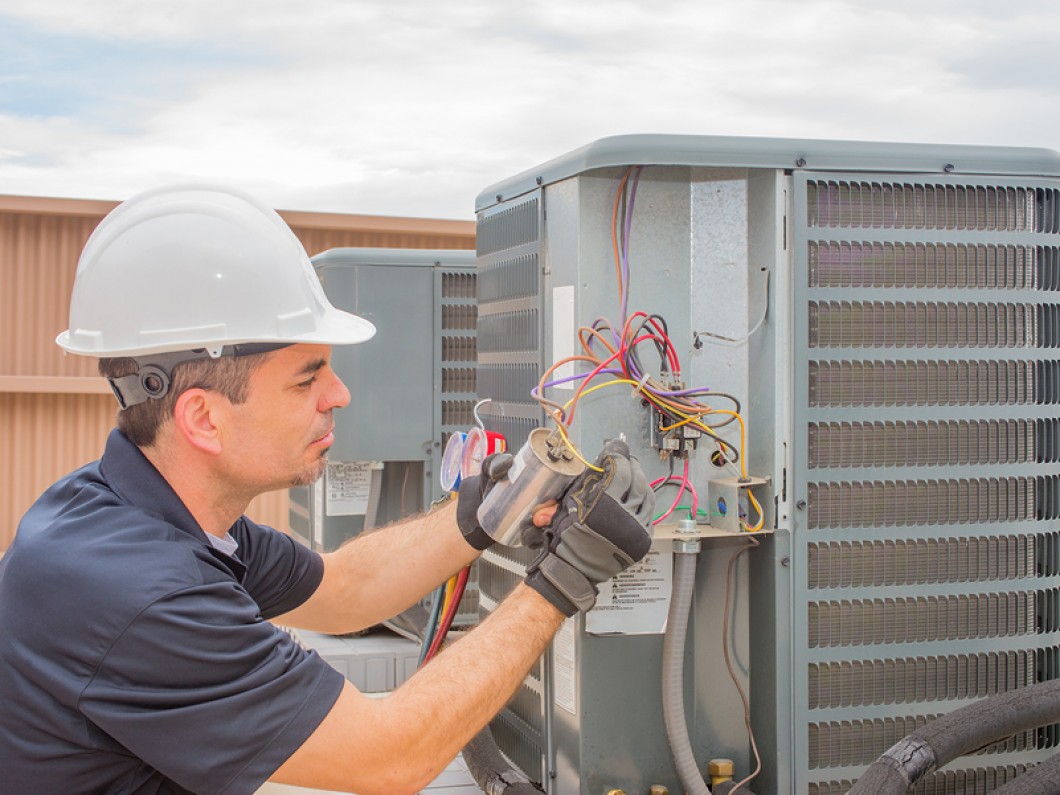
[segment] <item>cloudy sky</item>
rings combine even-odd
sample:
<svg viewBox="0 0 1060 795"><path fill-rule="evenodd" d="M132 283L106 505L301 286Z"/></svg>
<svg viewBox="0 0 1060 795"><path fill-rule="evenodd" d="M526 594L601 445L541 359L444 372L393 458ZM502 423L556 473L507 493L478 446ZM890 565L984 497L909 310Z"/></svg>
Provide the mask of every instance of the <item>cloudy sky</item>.
<svg viewBox="0 0 1060 795"><path fill-rule="evenodd" d="M1060 147L1060 4L1052 0L681 0L469 0L447 3L423 0L0 0L0 194L119 199L156 184L191 179L239 185L280 209L471 219L476 195L492 184L604 136L632 133L675 133Z"/></svg>

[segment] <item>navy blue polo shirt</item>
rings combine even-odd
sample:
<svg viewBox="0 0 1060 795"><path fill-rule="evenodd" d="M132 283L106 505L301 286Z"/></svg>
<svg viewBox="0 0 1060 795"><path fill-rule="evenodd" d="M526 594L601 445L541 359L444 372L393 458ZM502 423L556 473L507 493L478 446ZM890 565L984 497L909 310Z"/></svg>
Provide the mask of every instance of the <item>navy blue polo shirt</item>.
<svg viewBox="0 0 1060 795"><path fill-rule="evenodd" d="M283 534L242 517L229 531L239 547L231 557L213 547L181 501L141 452L117 431L113 431L101 460L73 472L46 491L22 519L14 542L0 563L0 790L23 795L69 793L253 793L309 737L335 703L345 679L318 656L266 621L305 602L323 578L322 558Z"/></svg>

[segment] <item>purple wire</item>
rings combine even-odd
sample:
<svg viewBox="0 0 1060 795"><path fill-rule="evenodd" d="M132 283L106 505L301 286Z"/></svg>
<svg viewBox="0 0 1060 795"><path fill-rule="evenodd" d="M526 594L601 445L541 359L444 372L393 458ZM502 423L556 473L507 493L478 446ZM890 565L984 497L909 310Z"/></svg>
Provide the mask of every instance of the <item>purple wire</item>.
<svg viewBox="0 0 1060 795"><path fill-rule="evenodd" d="M557 386L586 378L590 372L584 372L552 381L547 382L542 386L549 388ZM600 371L597 375L605 374L610 375L623 375L622 371L615 369L605 369ZM533 387L530 394L535 398L538 398L538 387Z"/></svg>
<svg viewBox="0 0 1060 795"><path fill-rule="evenodd" d="M634 169L634 175L629 199L626 209L626 216L623 228L624 234L621 261L622 266L621 270L623 283L621 286L622 292L621 325L624 329L628 314L629 284L629 247L631 227L636 194L641 172L641 168Z"/></svg>

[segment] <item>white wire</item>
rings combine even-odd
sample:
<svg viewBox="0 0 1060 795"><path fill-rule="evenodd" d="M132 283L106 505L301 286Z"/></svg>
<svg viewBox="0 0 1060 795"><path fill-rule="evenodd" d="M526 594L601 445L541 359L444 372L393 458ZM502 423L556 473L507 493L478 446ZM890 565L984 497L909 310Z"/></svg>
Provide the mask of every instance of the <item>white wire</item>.
<svg viewBox="0 0 1060 795"><path fill-rule="evenodd" d="M479 414L479 408L483 405L493 401L489 398L485 398L476 403L473 409L474 418L478 426L484 430L485 430L484 424Z"/></svg>
<svg viewBox="0 0 1060 795"><path fill-rule="evenodd" d="M733 338L707 331L693 331L694 347L701 347L701 337L707 337L709 342L730 346L745 344L763 325L768 315L769 297L769 282L770 272L766 269L764 283L764 296L762 312L758 320L745 336L738 338Z"/></svg>

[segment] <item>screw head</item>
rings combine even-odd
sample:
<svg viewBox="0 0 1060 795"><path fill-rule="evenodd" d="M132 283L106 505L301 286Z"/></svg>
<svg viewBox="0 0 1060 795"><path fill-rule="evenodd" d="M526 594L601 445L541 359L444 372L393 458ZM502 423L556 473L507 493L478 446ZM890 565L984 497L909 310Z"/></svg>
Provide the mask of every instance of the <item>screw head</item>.
<svg viewBox="0 0 1060 795"><path fill-rule="evenodd" d="M800 510L804 510L806 506L806 501L802 499L801 499L796 502L796 508Z"/></svg>

